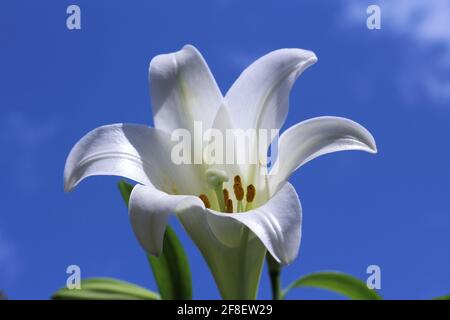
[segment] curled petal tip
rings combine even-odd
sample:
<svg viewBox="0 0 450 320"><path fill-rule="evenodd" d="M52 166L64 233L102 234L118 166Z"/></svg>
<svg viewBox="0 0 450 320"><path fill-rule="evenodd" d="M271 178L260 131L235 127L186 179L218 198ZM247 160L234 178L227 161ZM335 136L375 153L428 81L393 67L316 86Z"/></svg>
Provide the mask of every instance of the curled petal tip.
<svg viewBox="0 0 450 320"><path fill-rule="evenodd" d="M318 59L316 55L313 51L302 49L289 49L287 50L291 50L299 57L303 64L310 66L318 61Z"/></svg>
<svg viewBox="0 0 450 320"><path fill-rule="evenodd" d="M65 183L64 184L64 192L68 193L72 191L74 189L72 188L68 185Z"/></svg>
<svg viewBox="0 0 450 320"><path fill-rule="evenodd" d="M370 132L370 131L361 126L362 130L364 130L366 133L367 137L367 141L365 141L365 143L367 147L366 151L370 153L374 154L378 153L378 151L375 139L371 133ZM360 126L359 123L358 125Z"/></svg>
<svg viewBox="0 0 450 320"><path fill-rule="evenodd" d="M375 139L374 139L372 135L372 146L371 144L372 153L374 154L378 153L378 151Z"/></svg>
<svg viewBox="0 0 450 320"><path fill-rule="evenodd" d="M64 173L63 183L64 187L64 192L69 193L67 192L71 192L74 189L75 185L75 184L69 172L70 170L68 166L67 161L65 166Z"/></svg>
<svg viewBox="0 0 450 320"><path fill-rule="evenodd" d="M190 44L185 44L182 48L182 50L193 50L197 52L198 52L198 50L194 45Z"/></svg>
<svg viewBox="0 0 450 320"><path fill-rule="evenodd" d="M272 52L276 55L284 56L287 61L290 57L294 63L295 60L298 63L297 68L298 68L302 71L303 71L310 66L314 64L318 61L318 59L316 55L313 51L302 49L296 48L293 48L289 49L282 49Z"/></svg>
<svg viewBox="0 0 450 320"><path fill-rule="evenodd" d="M78 184L80 182L75 181L72 178L68 179L65 178L64 181L64 192L68 193L73 191Z"/></svg>
<svg viewBox="0 0 450 320"><path fill-rule="evenodd" d="M317 56L312 52L312 56L306 61L306 64L311 65L317 62L318 60Z"/></svg>

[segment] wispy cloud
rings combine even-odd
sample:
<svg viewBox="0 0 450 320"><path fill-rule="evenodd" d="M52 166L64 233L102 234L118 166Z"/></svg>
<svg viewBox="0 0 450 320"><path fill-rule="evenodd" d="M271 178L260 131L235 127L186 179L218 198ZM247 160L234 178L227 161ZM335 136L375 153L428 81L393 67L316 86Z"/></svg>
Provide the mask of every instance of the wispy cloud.
<svg viewBox="0 0 450 320"><path fill-rule="evenodd" d="M0 232L0 284L11 283L16 278L18 273L19 273L20 269L19 257L17 248L15 244L6 238L1 229Z"/></svg>
<svg viewBox="0 0 450 320"><path fill-rule="evenodd" d="M39 182L41 178L39 169L42 161L42 147L46 146L56 135L59 131L60 125L59 121L55 119L48 119L42 122L35 119L22 113L14 113L7 114L1 127L0 142L8 151L11 170L15 175L13 180L20 191L28 193L33 192L39 189Z"/></svg>
<svg viewBox="0 0 450 320"><path fill-rule="evenodd" d="M223 56L228 66L232 68L241 72L253 62L258 58L266 53L261 50L258 50L253 52L242 50L235 48L234 50L232 49L228 50L228 54Z"/></svg>
<svg viewBox="0 0 450 320"><path fill-rule="evenodd" d="M7 116L7 124L9 128L11 133L10 138L17 139L20 144L24 145L33 146L46 142L56 134L58 127L57 123L53 120L47 120L43 124L33 120L21 113L12 113Z"/></svg>
<svg viewBox="0 0 450 320"><path fill-rule="evenodd" d="M383 36L401 39L404 46L404 57L397 80L400 91L405 99L412 102L422 96L439 105L450 105L450 1L446 0L382 0L376 1L354 0L344 1L342 21L347 22L340 25L353 25L357 24L364 26L367 18L366 9L369 4L376 4L380 6L381 12L382 29L378 31Z"/></svg>

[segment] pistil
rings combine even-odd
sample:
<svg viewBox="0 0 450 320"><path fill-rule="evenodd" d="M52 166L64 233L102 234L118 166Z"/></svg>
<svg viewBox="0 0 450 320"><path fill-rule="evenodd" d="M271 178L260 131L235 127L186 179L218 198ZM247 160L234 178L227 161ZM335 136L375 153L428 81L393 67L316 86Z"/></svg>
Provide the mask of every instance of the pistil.
<svg viewBox="0 0 450 320"><path fill-rule="evenodd" d="M219 205L220 211L225 212L226 212L226 204L224 200L223 193L223 183L228 181L228 177L225 171L217 169L210 169L206 171L206 181L209 187L213 189L216 195L217 200Z"/></svg>
<svg viewBox="0 0 450 320"><path fill-rule="evenodd" d="M233 213L234 209L233 201L230 197L230 194L227 188L223 188L223 184L228 181L228 176L225 171L217 169L208 169L205 175L207 184L209 188L213 189L216 196L220 212ZM236 208L236 212L242 212L251 210L255 198L256 190L253 184L248 185L245 193L241 178L238 174L234 178L233 190L237 203ZM204 203L206 208L211 208L211 204L205 193L198 196ZM246 201L245 210L244 209L244 196Z"/></svg>

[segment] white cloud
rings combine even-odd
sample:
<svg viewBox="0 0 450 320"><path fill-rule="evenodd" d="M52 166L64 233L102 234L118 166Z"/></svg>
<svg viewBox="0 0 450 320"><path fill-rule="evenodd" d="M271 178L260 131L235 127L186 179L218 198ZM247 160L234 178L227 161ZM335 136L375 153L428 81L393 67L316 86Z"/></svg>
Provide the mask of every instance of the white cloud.
<svg viewBox="0 0 450 320"><path fill-rule="evenodd" d="M33 147L46 142L57 134L58 127L57 121L47 120L45 122L41 123L35 120L34 121L22 113L10 113L6 118L6 126L8 129L8 133L5 137L9 138L20 145Z"/></svg>
<svg viewBox="0 0 450 320"><path fill-rule="evenodd" d="M32 193L38 191L42 180L40 169L43 159L42 148L46 146L56 135L59 131L60 127L59 121L52 119L48 119L42 122L22 113L12 112L5 117L0 127L0 142L5 145L9 151L10 156L6 159L10 162L6 164L12 167L7 171L15 174L11 177L19 191L26 193Z"/></svg>
<svg viewBox="0 0 450 320"><path fill-rule="evenodd" d="M19 265L18 252L17 248L14 243L5 238L3 234L0 229L0 271L1 269L0 276L0 283L12 282L16 277L19 271Z"/></svg>
<svg viewBox="0 0 450 320"><path fill-rule="evenodd" d="M228 54L223 57L226 61L228 65L232 68L241 72L257 59L261 56L265 54L260 50L256 50L253 52L242 50L236 49L234 50L228 50Z"/></svg>
<svg viewBox="0 0 450 320"><path fill-rule="evenodd" d="M381 10L381 29L373 32L379 32L381 36L396 38L402 41L405 45L403 53L404 57L397 80L400 91L407 100L415 102L419 94L438 104L450 104L450 0L386 0L376 1L346 0L343 9L344 15L339 17L348 25L349 21L351 26L359 25L363 27L367 18L366 9L369 4L379 5Z"/></svg>

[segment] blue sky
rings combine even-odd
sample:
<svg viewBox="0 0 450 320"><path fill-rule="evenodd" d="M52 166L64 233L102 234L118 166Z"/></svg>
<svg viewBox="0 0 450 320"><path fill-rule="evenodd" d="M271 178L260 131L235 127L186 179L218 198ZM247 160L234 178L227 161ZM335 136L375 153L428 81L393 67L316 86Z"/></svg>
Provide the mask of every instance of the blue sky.
<svg viewBox="0 0 450 320"><path fill-rule="evenodd" d="M297 260L282 272L285 286L300 275L324 269L340 270L365 279L367 265L378 264L382 272L382 295L386 298L427 298L450 293L450 205L449 200L450 180L450 6L447 1L370 1L381 6L382 29L369 31L365 26L366 1L136 1L55 1L11 1L0 4L0 165L2 169L0 228L0 287L13 299L45 299L65 283L67 265L80 265L83 277L102 276L115 277L155 289L145 257L132 232L125 207L117 190L118 178L106 177L87 179L72 193L64 194L62 179L65 159L73 144L88 131L103 124L126 122L152 124L147 75L149 60L159 53L175 51L187 43L194 44L203 54L224 93L245 67L259 56L278 48L295 47L313 50L320 60L299 78L292 91L290 111L286 127L307 118L323 115L336 115L350 118L362 124L372 132L377 142L379 152L376 156L355 152L339 153L320 158L304 166L291 179L300 196L304 217L302 243ZM177 223L172 221L189 255L194 281L194 298L216 298L220 297L200 253ZM66 27L66 7L71 4L80 5L82 14L82 30L69 31ZM288 298L339 298L333 294L310 289L293 291ZM263 273L259 298L270 298L268 278Z"/></svg>

